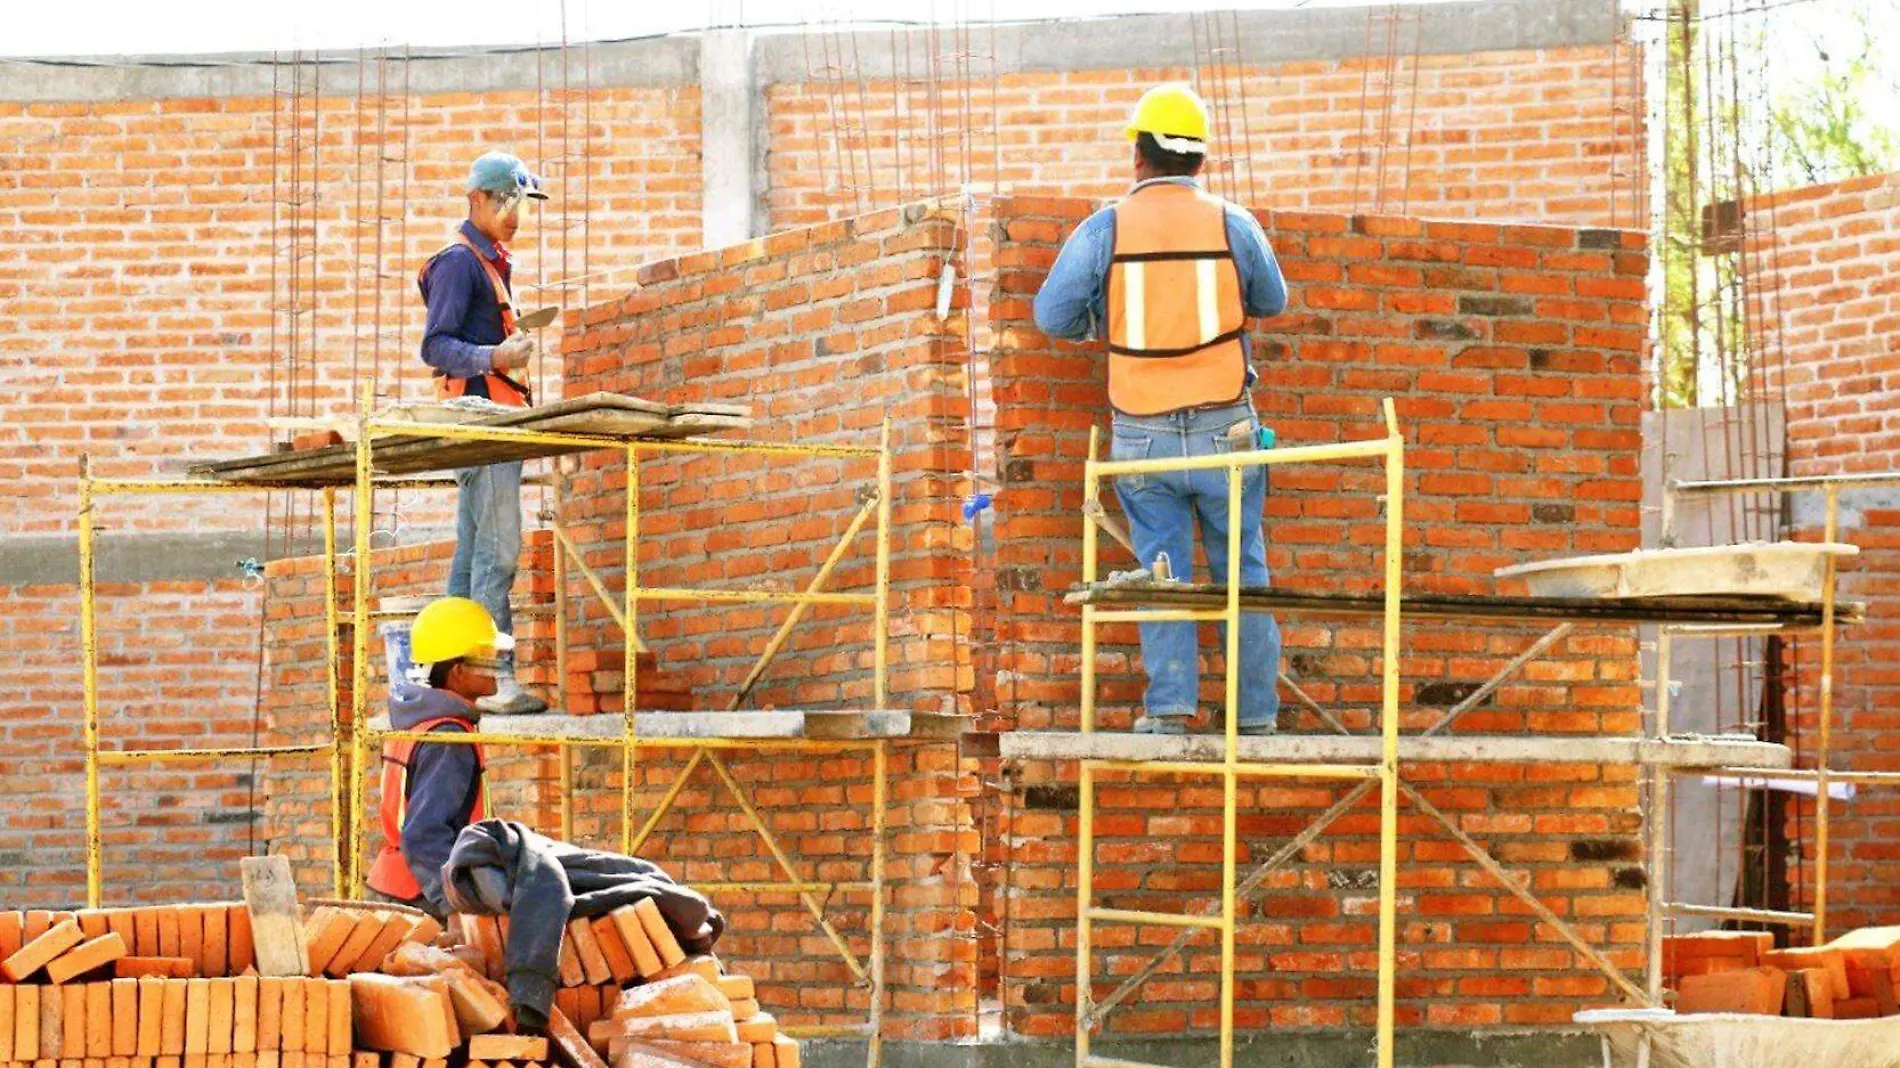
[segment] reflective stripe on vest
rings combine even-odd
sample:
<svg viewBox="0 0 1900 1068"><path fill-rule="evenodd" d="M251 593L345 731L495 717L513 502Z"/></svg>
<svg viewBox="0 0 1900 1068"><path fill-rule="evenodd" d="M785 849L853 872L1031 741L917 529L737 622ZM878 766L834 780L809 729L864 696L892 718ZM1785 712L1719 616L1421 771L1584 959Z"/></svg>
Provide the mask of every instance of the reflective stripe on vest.
<svg viewBox="0 0 1900 1068"><path fill-rule="evenodd" d="M408 769L417 741L404 739L385 742L383 748L379 816L385 840L366 878L368 885L379 892L404 900L412 900L421 895L421 889L410 870L400 848L402 828L407 818ZM474 744L478 777L474 799L468 818L470 823L483 819L485 814L485 785L480 778L486 763L482 746ZM445 716L426 720L408 729L424 734L442 726L453 725L470 734L476 730L473 720L456 716Z"/></svg>
<svg viewBox="0 0 1900 1068"><path fill-rule="evenodd" d="M469 383L480 380L488 399L505 406L524 407L532 403L530 389L506 375L497 373L484 374L475 379L453 378L436 371L435 376L438 400L445 400L470 394ZM441 256L459 245L471 251L489 279L500 314L504 341L516 332L516 317L507 288L497 268L483 256L466 234L458 231L455 242L440 249L426 262L419 275L419 281Z"/></svg>
<svg viewBox="0 0 1900 1068"><path fill-rule="evenodd" d="M1227 238L1225 202L1192 186L1161 183L1144 187L1115 205L1115 242L1107 283L1109 397L1116 410L1133 415L1150 415L1234 403L1245 396L1246 364L1242 337L1246 321L1238 268Z"/></svg>

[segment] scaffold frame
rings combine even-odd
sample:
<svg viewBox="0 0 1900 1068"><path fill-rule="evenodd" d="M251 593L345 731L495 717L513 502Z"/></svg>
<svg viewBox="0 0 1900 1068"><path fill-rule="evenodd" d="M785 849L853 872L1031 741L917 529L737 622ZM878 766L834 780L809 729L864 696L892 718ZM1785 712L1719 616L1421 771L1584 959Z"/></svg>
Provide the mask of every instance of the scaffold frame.
<svg viewBox="0 0 1900 1068"><path fill-rule="evenodd" d="M1080 732L1086 736L1096 731L1097 626L1110 621L1218 621L1225 624L1224 747L1219 762L1108 761L1084 758L1078 762L1075 1059L1078 1068L1131 1068L1134 1062L1092 1054L1091 1033L1101 1020L1093 1000L1092 925L1097 922L1152 924L1218 932L1220 939L1219 990L1219 1068L1233 1068L1238 883L1237 878L1238 783L1244 776L1361 780L1351 797L1380 787L1380 832L1376 1046L1379 1068L1393 1068L1395 1017L1399 679L1398 675L1405 449L1391 398L1381 405L1386 435L1369 440L1268 450L1247 450L1198 457L1127 460L1101 460L1099 427L1091 428L1084 473L1082 583L1093 584L1099 574L1099 529L1107 515L1100 505L1102 480L1113 476L1201 470L1224 471L1229 515L1240 515L1244 476L1248 468L1360 459L1382 460L1385 477L1382 595L1380 756L1376 764L1332 763L1283 764L1242 762L1239 757L1238 717L1241 604L1240 523L1228 524L1224 607L1217 611L1161 608L1109 611L1084 603L1081 622ZM1094 905L1095 779L1098 771L1216 775L1223 785L1221 898L1218 916L1101 908ZM1143 974L1114 993L1104 1012L1142 980ZM1317 835L1331 819L1324 815L1303 834Z"/></svg>
<svg viewBox="0 0 1900 1068"><path fill-rule="evenodd" d="M688 776L702 763L712 766L785 879L695 885L710 892L782 893L795 896L836 950L858 986L868 990L868 1016L864 1024L782 1026L791 1037L861 1036L867 1040L866 1068L876 1068L881 1059L886 978L888 778L890 752L895 745L930 741L896 736L863 738L640 737L637 726L638 605L643 601L791 604L793 609L756 661L733 707L750 693L810 604L850 604L872 615L872 712L887 703L893 470L890 419L882 420L876 445L758 442L689 438L649 439L384 419L372 410L372 392L364 386L356 421L354 485L189 478L97 479L87 458L81 458L78 517L84 718L87 902L97 908L103 895L100 766L329 754L333 893L340 899L361 898L360 872L368 834L365 776L371 746L386 740L422 740L415 732L372 728L368 709L372 491L385 488L449 488L455 484L437 479L375 477L375 442L392 437L474 440L621 452L627 465L623 556L626 578L619 605L579 555L557 514L553 522L556 562L556 660L562 698L566 696L568 564L575 565L622 632L624 686L619 737L569 738L483 732L429 734L429 742L559 749L560 826L564 836L572 830L573 748L614 748L621 753L621 845L624 852L645 843L675 804ZM328 744L162 750L109 750L99 747L94 498L106 495L230 495L283 490L315 491L322 495L329 735ZM875 481L832 551L803 591L640 586L638 578L640 460L646 454L697 453L875 459ZM856 881L815 881L805 878L719 752L732 749L870 754L872 774L870 878ZM352 687L348 721L341 706L337 518L337 491L349 492L352 509ZM693 750L683 771L635 835L635 755L640 748ZM869 593L824 592L826 580L871 519L875 518L875 584ZM826 915L820 896L868 892L867 960L860 960Z"/></svg>

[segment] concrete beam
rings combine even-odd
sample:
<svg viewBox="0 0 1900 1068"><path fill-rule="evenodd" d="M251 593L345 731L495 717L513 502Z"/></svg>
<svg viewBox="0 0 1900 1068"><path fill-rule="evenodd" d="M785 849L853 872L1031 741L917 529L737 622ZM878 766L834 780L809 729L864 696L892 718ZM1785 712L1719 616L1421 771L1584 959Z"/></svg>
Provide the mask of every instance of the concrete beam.
<svg viewBox="0 0 1900 1068"><path fill-rule="evenodd" d="M165 534L103 532L96 542L95 575L98 584L230 579L242 576L239 561L255 558L263 561L321 554L320 536L300 537L287 546L277 537L268 544L261 530ZM42 585L77 585L78 578L77 538L65 536L27 536L0 539L0 586ZM413 529L405 531L405 542L450 539L452 530ZM339 551L348 551L346 541Z"/></svg>
<svg viewBox="0 0 1900 1068"><path fill-rule="evenodd" d="M1005 23L971 28L970 67L975 77L1032 72L1193 66L1196 23L1187 13ZM266 95L272 90L271 53L229 53L213 55L0 59L7 73L0 99L15 101L77 101ZM1420 21L1400 25L1401 46L1410 52L1415 28L1419 53L1440 54L1606 45L1619 21L1614 0L1465 0L1416 6L1403 14ZM1222 30L1237 33L1241 60L1250 65L1349 58L1366 54L1367 7L1243 11L1222 17ZM559 48L527 46L478 50L411 49L410 88L416 94L534 89L537 84L537 55L546 86L559 88ZM578 47L569 47L570 83L609 87L686 87L700 84L702 47L695 34L589 45L591 77L582 77ZM753 61L758 86L811 81L807 38L795 31L758 33ZM845 35L867 79L891 76L893 52L909 46L919 55L928 54L927 29L907 26L896 30L884 25ZM323 81L338 94L354 92L357 52L322 52Z"/></svg>
<svg viewBox="0 0 1900 1068"><path fill-rule="evenodd" d="M274 57L270 52L196 55L56 58L45 61L0 59L8 77L0 80L0 100L21 101L137 100L266 96L272 92ZM414 94L536 89L537 82L550 91L560 90L560 48L529 45L481 51L411 48L409 86ZM689 36L591 44L587 51L592 78L583 77L580 48L569 46L569 86L674 88L698 83L698 43ZM355 94L358 54L351 51L318 53L319 88L332 97ZM287 82L289 53L282 53L283 80ZM392 82L399 77L399 68L392 68ZM401 51L390 62L401 62Z"/></svg>
<svg viewBox="0 0 1900 1068"><path fill-rule="evenodd" d="M971 28L969 69L974 77L988 78L993 53L997 74L1194 66L1197 17L1183 13L1037 21ZM1410 52L1415 28L1420 54L1441 54L1607 45L1618 22L1614 0L1577 0L1571 3L1550 3L1546 0L1468 0L1464 2L1418 5L1402 12L1399 31L1403 47ZM1239 59L1249 66L1356 57L1366 54L1367 7L1335 7L1224 12L1217 15L1219 32L1238 37ZM899 30L894 50L889 29L873 29L846 36L843 46L867 79L893 76L892 53L902 54L907 40L921 57L930 55L924 29ZM804 82L811 78L805 44L797 33L762 37L759 62L765 84ZM1199 31L1204 39L1209 30L1204 22Z"/></svg>
<svg viewBox="0 0 1900 1068"><path fill-rule="evenodd" d="M747 30L716 30L700 37L702 210L703 244L711 249L741 243L762 233L766 216L764 199L766 155L761 88L757 85L753 35Z"/></svg>
<svg viewBox="0 0 1900 1068"><path fill-rule="evenodd" d="M266 549L263 532L244 532L120 535L102 534L96 542L95 576L98 583L126 583L226 579L242 577L238 561L255 558L262 560ZM79 575L77 541L73 537L13 537L0 541L0 585L77 584ZM279 556L301 555L313 548L320 553L322 545L314 540Z"/></svg>
<svg viewBox="0 0 1900 1068"><path fill-rule="evenodd" d="M1685 768L1753 768L1781 770L1792 766L1790 749L1737 736L1680 738L1479 736L1427 737L1412 735L1400 738L1400 760L1419 763L1554 763L1649 765ZM1006 759L1059 760L1089 759L1135 761L1219 761L1223 759L1225 738L1218 735L1168 736L1112 732L1012 732L999 735L1000 753ZM1238 758L1248 762L1270 762L1372 764L1380 758L1380 739L1375 735L1286 735L1238 739Z"/></svg>

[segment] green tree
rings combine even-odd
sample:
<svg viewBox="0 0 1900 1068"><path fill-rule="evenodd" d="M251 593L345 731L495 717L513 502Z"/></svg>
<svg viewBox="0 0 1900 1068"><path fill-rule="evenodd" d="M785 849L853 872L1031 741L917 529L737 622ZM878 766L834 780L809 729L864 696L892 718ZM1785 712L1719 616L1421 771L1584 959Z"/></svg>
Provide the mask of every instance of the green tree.
<svg viewBox="0 0 1900 1068"><path fill-rule="evenodd" d="M1889 124L1873 117L1868 101L1882 73L1876 64L1875 34L1865 11L1856 11L1852 17L1859 31L1857 53L1843 62L1836 59L1821 39L1813 42L1822 69L1778 95L1771 110L1778 178L1782 185L1812 184L1889 171L1900 165L1900 147Z"/></svg>

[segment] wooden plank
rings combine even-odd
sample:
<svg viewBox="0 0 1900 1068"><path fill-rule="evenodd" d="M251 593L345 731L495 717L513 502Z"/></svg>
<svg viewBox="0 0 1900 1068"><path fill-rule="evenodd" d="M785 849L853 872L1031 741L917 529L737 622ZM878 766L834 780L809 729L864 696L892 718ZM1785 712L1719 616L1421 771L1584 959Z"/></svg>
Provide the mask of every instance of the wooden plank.
<svg viewBox="0 0 1900 1068"><path fill-rule="evenodd" d="M1819 605L1794 604L1770 598L1727 597L1588 599L1407 593L1401 607L1402 616L1503 621L1564 620L1586 622L1762 623L1789 626L1818 626L1822 612ZM1072 588L1065 599L1068 604L1131 607L1217 609L1225 608L1225 587L1184 583L1099 585ZM1243 610L1323 616L1375 616L1383 614L1383 594L1318 593L1251 587L1242 589L1240 599ZM1865 604L1842 602L1836 604L1836 620L1845 623L1865 619Z"/></svg>
<svg viewBox="0 0 1900 1068"><path fill-rule="evenodd" d="M242 857L240 864L254 956L258 973L263 976L301 976L309 971L307 948L288 858L280 856Z"/></svg>
<svg viewBox="0 0 1900 1068"><path fill-rule="evenodd" d="M752 424L745 407L730 405L669 406L622 395L599 393L501 415L455 421L464 425L505 427L543 432L594 435L622 441L635 439L670 440L727 430L747 429ZM413 474L495 462L588 451L600 447L411 437L386 438L377 443L375 463L378 474ZM354 481L355 448L353 444L300 452L274 453L195 465L190 469L194 476L246 482L294 482L313 485L344 485ZM433 422L426 411L411 410L378 414L386 421L400 421L404 414Z"/></svg>

